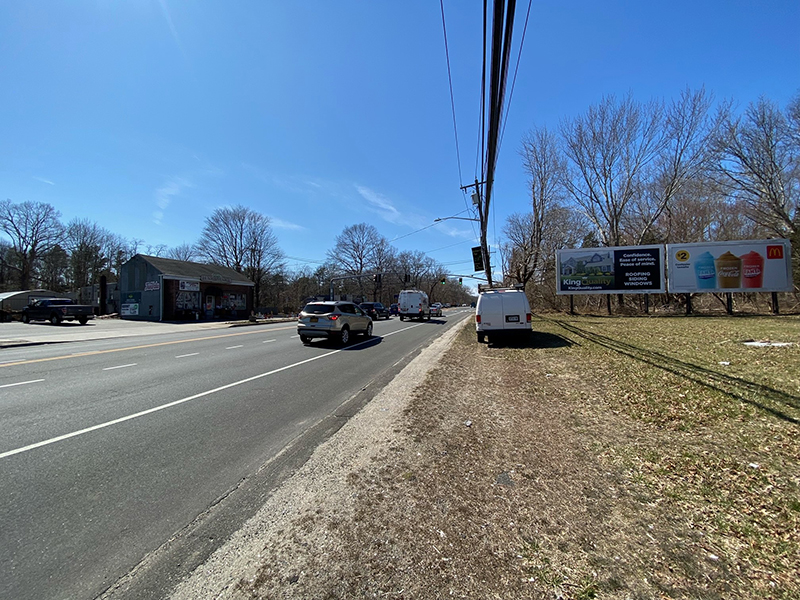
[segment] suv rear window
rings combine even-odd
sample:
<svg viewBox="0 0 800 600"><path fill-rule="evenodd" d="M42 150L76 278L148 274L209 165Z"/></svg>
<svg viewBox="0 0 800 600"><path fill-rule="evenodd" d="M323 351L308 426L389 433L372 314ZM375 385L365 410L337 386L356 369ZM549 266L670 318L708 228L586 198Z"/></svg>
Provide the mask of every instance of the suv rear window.
<svg viewBox="0 0 800 600"><path fill-rule="evenodd" d="M303 310L303 312L311 314L328 314L332 313L335 307L334 305L318 304L307 304Z"/></svg>

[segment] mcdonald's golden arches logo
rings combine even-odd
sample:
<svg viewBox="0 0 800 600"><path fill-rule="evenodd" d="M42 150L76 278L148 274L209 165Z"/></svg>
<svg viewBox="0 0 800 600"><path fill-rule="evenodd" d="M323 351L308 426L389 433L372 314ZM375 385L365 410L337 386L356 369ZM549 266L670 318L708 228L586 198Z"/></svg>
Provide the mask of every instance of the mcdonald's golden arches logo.
<svg viewBox="0 0 800 600"><path fill-rule="evenodd" d="M768 245L766 249L767 259L784 259L784 250L782 245Z"/></svg>

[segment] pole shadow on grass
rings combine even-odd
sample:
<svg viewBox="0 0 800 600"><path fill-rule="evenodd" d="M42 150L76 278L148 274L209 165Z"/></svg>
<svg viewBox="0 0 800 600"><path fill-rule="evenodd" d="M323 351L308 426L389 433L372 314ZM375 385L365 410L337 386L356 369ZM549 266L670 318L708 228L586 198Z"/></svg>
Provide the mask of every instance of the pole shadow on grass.
<svg viewBox="0 0 800 600"><path fill-rule="evenodd" d="M662 353L644 349L604 335L586 331L574 325L556 321L551 321L574 335L595 343L618 353L682 377L706 387L723 393L732 398L765 411L781 419L796 425L800 425L800 420L782 411L742 395L748 393L761 397L770 402L784 405L796 410L800 410L800 397L785 392L771 387L709 369Z"/></svg>

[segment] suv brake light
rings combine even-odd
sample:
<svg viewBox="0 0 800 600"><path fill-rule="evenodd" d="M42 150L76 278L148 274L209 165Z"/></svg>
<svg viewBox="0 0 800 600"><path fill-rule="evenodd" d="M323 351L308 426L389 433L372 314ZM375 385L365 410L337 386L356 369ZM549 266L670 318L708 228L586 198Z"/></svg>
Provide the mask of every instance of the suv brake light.
<svg viewBox="0 0 800 600"><path fill-rule="evenodd" d="M334 321L338 319L340 315L336 314L332 314L328 316L328 319Z"/></svg>

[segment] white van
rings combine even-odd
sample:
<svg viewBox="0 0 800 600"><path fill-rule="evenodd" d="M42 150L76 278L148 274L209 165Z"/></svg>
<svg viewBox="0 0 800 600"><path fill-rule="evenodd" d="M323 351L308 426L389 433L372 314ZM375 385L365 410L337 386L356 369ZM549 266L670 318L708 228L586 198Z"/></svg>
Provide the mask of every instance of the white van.
<svg viewBox="0 0 800 600"><path fill-rule="evenodd" d="M407 318L418 318L423 321L426 317L429 321L431 317L428 296L425 292L419 290L402 290L399 295L398 302L398 310L401 321Z"/></svg>
<svg viewBox="0 0 800 600"><path fill-rule="evenodd" d="M511 288L483 288L479 285L479 294L476 309L476 327L478 343L482 343L485 340L505 335L508 336L513 335L521 337L529 335L532 331L531 320L531 310L523 286Z"/></svg>

